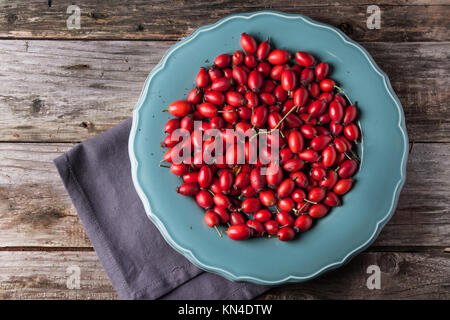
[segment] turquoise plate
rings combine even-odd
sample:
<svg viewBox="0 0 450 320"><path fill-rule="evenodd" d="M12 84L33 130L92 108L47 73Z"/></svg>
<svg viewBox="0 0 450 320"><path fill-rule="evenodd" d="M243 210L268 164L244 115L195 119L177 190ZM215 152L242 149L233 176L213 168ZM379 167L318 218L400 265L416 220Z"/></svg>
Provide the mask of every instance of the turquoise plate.
<svg viewBox="0 0 450 320"><path fill-rule="evenodd" d="M129 149L134 185L143 203L148 216L171 246L200 268L217 273L230 279L271 285L309 280L328 270L341 266L372 243L394 212L400 191L404 183L408 144L403 111L386 75L381 71L367 51L334 27L314 21L304 16L270 11L231 15L211 25L202 27L172 47L149 75L133 114L133 122L129 143ZM219 237L214 229L208 228L203 221L203 210L190 198L175 194L175 187L180 184L180 179L170 174L167 170L158 166L164 152L159 146L164 137L163 127L170 115L160 111L173 101L183 99L194 86L194 80L199 68L211 64L212 59L221 53L231 53L240 48L239 40L242 31L262 39L270 38L275 47L287 49L292 52L300 50L309 51L320 60L327 62L332 66L331 75L354 101L358 101L363 140L359 145L362 161L355 186L343 199L344 203L316 223L312 229L290 242L282 242L275 239L254 239L241 242Z"/></svg>

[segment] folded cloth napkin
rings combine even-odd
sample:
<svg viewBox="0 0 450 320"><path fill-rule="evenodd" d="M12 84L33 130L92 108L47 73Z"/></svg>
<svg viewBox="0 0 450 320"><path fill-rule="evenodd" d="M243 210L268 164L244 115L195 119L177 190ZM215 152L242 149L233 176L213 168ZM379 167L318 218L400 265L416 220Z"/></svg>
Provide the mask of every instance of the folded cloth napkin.
<svg viewBox="0 0 450 320"><path fill-rule="evenodd" d="M218 275L206 272L196 267L180 254L172 249L164 240L157 229L148 218L133 185L128 152L128 139L131 126L131 118L115 128L77 145L71 150L55 159L54 162L96 252L120 298L125 299L251 299L265 292L269 287L230 281Z"/></svg>

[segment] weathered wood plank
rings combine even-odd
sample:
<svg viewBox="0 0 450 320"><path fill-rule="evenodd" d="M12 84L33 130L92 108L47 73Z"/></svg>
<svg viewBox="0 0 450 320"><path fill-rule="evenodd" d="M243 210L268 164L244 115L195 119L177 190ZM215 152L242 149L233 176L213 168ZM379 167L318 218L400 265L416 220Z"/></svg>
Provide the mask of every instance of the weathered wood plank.
<svg viewBox="0 0 450 320"><path fill-rule="evenodd" d="M449 40L448 28L449 24L448 17L450 9L447 2L442 0L433 2L421 0L415 1L378 1L382 14L382 28L378 30L369 30L366 25L368 5L374 5L371 1L293 1L287 0L267 1L204 1L164 1L160 0L146 1L130 1L124 2L116 0L105 2L86 0L77 3L81 11L80 29L68 29L66 23L68 18L67 7L73 3L63 2L34 0L25 2L5 1L0 2L0 38L10 38L129 39L166 40L183 38L199 26L211 23L230 14L270 9L293 13L301 13L317 20L339 27L351 37L359 41L436 41Z"/></svg>
<svg viewBox="0 0 450 320"><path fill-rule="evenodd" d="M450 299L450 293L450 260L447 253L436 252L430 253L417 253L367 252L359 255L347 265L339 269L328 273L310 282L285 286L273 289L258 299L415 299ZM0 299L117 299L117 296L94 252L0 252ZM369 290L366 285L367 279L370 275L366 272L369 265L379 265L381 272L381 290ZM67 289L67 280L71 273L66 271L69 266L76 266L80 268L80 289Z"/></svg>
<svg viewBox="0 0 450 320"><path fill-rule="evenodd" d="M95 253L93 252L8 252L0 252L0 299L117 299L118 297L114 290ZM74 272L67 268L74 266L80 268L80 289L68 289L67 284L67 279Z"/></svg>
<svg viewBox="0 0 450 320"><path fill-rule="evenodd" d="M90 242L66 192L51 160L69 149L73 145L67 144L54 144L50 145L30 144L0 144L0 220L1 246L56 246L91 247Z"/></svg>
<svg viewBox="0 0 450 320"><path fill-rule="evenodd" d="M91 245L65 191L51 160L70 148L73 144L0 143L0 150L0 230L0 247L21 246L76 247L90 247ZM374 246L380 247L403 246L407 247L418 246L450 246L450 205L448 201L450 197L450 182L447 178L450 165L450 144L420 144L414 144L408 163L407 182L401 195L398 208L391 221L383 230Z"/></svg>
<svg viewBox="0 0 450 320"><path fill-rule="evenodd" d="M450 299L450 280L448 276L450 269L450 263L449 254L443 253L430 254L426 253L398 253L386 252L384 253L362 253L344 267L330 272L315 280L306 283L289 285L274 289L261 297L263 299L387 299ZM371 265L378 265L381 271L381 278L380 289L369 290L366 285L369 275L366 269Z"/></svg>
<svg viewBox="0 0 450 320"><path fill-rule="evenodd" d="M2 83L2 89L0 93L0 111L2 115L0 119L0 141L31 141L60 142L81 141L112 127L130 116L142 88L145 78L173 42L113 41L39 41L5 40L0 42L0 79ZM450 65L442 62L449 60L450 43L364 43L381 68L387 72L405 110L410 140L417 141L450 142L450 109L449 102ZM405 60L405 51L409 57Z"/></svg>

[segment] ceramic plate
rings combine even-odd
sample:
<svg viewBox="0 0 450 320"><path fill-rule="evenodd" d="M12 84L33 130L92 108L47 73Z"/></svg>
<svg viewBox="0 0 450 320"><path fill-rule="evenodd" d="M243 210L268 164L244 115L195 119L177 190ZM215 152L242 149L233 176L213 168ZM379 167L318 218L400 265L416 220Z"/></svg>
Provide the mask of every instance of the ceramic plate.
<svg viewBox="0 0 450 320"><path fill-rule="evenodd" d="M232 280L249 281L261 284L277 284L309 280L328 270L341 266L372 243L394 212L400 191L404 183L408 143L402 107L392 88L386 75L381 71L367 51L334 27L314 21L304 16L270 11L263 11L229 16L212 25L201 27L188 37L172 47L148 76L133 115L133 122L129 143L129 149L134 185L143 203L148 216L171 246L200 268L217 273ZM329 215L319 220L312 229L290 242L282 242L275 239L253 239L241 242L219 237L215 231L204 224L203 219L204 212L191 198L178 195L174 190L181 180L158 166L164 152L159 146L164 137L163 127L170 115L160 111L173 101L185 99L187 94L194 86L195 76L201 66L208 66L217 54L231 53L240 48L240 35L243 31L261 39L270 38L274 47L288 49L291 53L301 50L310 52L320 60L332 65L331 74L353 101L357 100L360 112L359 123L363 133L363 140L359 145L359 154L362 160L353 190L343 197L343 205L332 210Z"/></svg>

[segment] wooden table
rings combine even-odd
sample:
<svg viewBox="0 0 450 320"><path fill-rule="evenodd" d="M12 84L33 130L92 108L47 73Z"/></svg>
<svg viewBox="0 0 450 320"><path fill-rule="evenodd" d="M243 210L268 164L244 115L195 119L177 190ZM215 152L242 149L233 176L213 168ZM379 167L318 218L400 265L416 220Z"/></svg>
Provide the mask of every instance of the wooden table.
<svg viewBox="0 0 450 320"><path fill-rule="evenodd" d="M307 283L291 285L276 289L261 297L267 299L321 299L325 298L364 299L450 299L450 131L449 82L450 74L449 51L450 6L448 0L391 0L361 1L323 0L295 1L289 0L267 1L135 1L74 1L81 8L81 28L69 30L66 26L67 8L73 2L44 0L14 1L2 0L0 4L0 289L0 299L117 299L116 294L100 264L58 176L51 160L77 143L102 132L129 118L146 77L168 48L197 28L232 13L271 9L292 13L301 13L338 27L364 46L388 75L404 107L411 146L408 164L407 180L395 215L372 246L344 267ZM369 30L366 25L367 6L376 3L381 9L381 30ZM368 265L378 265L381 270L381 290L369 290L366 285ZM81 271L81 289L67 289L68 266L78 266Z"/></svg>

